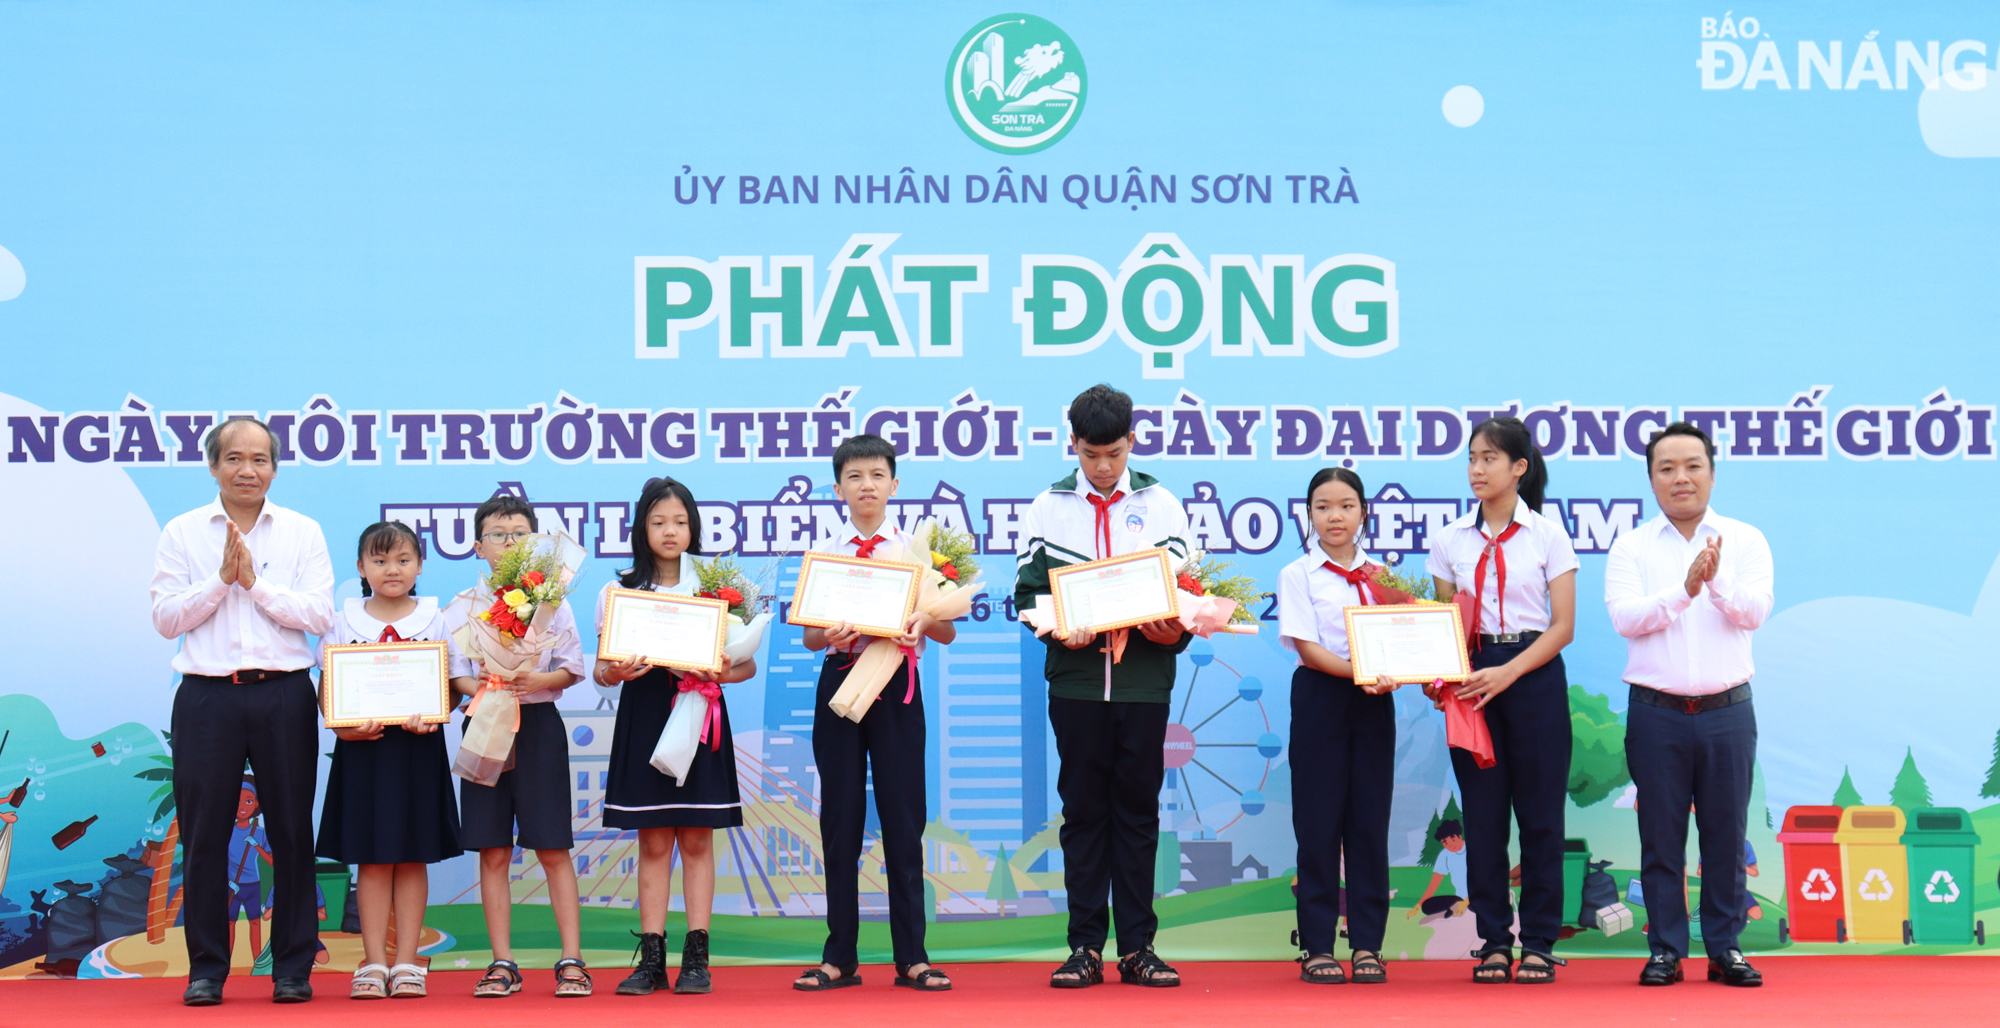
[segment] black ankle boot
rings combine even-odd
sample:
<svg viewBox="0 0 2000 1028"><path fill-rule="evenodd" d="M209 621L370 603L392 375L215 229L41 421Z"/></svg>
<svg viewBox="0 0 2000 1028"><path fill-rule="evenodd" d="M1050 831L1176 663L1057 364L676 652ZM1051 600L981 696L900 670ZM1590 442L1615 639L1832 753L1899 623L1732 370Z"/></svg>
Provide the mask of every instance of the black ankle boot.
<svg viewBox="0 0 2000 1028"><path fill-rule="evenodd" d="M640 941L636 951L637 960L634 972L618 985L616 991L620 995L649 995L667 983L667 974L665 966L665 935L660 933L644 933L639 936Z"/></svg>
<svg viewBox="0 0 2000 1028"><path fill-rule="evenodd" d="M681 971L675 983L673 991L678 994L709 994L712 988L709 970L709 934L707 930L690 930L684 936Z"/></svg>

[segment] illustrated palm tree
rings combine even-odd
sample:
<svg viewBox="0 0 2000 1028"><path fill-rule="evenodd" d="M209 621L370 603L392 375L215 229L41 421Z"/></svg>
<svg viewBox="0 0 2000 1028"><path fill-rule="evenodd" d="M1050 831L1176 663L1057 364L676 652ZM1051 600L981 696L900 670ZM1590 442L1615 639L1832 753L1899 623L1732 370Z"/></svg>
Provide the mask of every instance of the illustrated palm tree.
<svg viewBox="0 0 2000 1028"><path fill-rule="evenodd" d="M178 822L172 782L173 758L170 753L165 755L154 755L150 758L161 766L148 768L134 774L134 778L162 783L149 799L159 801L151 823L168 818L168 825L162 839L147 843L143 860L152 871L147 910L147 940L151 945L164 942L167 929L177 920L182 898L181 894L170 889L178 842ZM170 752L172 747L172 733L164 730L162 735Z"/></svg>

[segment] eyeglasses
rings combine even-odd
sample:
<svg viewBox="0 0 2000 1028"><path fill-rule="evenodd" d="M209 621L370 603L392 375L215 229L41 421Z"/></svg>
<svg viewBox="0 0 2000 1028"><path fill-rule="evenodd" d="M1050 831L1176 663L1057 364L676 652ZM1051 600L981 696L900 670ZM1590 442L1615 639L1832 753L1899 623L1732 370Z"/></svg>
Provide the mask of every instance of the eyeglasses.
<svg viewBox="0 0 2000 1028"><path fill-rule="evenodd" d="M509 545L532 534L527 532L517 532L499 533L484 533L480 539L488 544Z"/></svg>

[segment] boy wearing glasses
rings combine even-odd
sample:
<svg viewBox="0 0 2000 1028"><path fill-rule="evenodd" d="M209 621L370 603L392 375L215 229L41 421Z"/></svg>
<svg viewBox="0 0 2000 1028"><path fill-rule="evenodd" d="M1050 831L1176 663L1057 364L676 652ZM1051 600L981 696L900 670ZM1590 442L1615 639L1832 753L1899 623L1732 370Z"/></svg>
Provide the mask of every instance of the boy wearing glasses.
<svg viewBox="0 0 2000 1028"><path fill-rule="evenodd" d="M511 685L520 702L520 722L515 741L514 764L492 787L460 781L461 845L479 851L481 899L494 959L474 991L481 997L502 997L521 990L521 977L511 952L509 867L515 846L534 851L547 881L547 890L562 949L558 996L588 995L588 973L581 975L580 914L576 873L569 854L573 845L567 735L554 703L568 687L584 678L583 655L570 603L556 609L548 630L562 640L543 654L536 670L519 676ZM518 540L537 531L536 513L524 498L502 494L486 500L475 512L475 554L493 566ZM459 594L445 611L447 634L457 631L475 611L472 590ZM453 652L452 677L461 690L477 689L479 670L471 659Z"/></svg>

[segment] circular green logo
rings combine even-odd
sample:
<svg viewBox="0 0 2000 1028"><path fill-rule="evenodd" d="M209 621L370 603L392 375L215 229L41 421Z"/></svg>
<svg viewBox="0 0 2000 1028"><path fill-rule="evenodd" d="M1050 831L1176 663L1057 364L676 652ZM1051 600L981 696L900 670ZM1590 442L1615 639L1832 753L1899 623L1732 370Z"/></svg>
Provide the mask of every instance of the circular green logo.
<svg viewBox="0 0 2000 1028"><path fill-rule="evenodd" d="M1004 153L1033 153L1055 144L1074 126L1083 106L1088 77L1080 51L1064 31L1046 19L1026 14L1003 14L984 19L959 41L947 66L947 103L956 121L969 137L990 149Z"/></svg>

